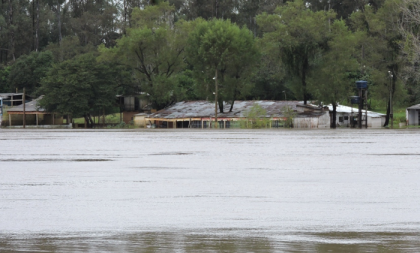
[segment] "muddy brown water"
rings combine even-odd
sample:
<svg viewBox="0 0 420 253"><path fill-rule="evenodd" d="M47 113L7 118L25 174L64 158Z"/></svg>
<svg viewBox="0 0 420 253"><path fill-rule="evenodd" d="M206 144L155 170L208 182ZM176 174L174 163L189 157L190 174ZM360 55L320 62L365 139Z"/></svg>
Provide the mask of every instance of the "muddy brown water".
<svg viewBox="0 0 420 253"><path fill-rule="evenodd" d="M272 252L420 252L420 130L240 130L218 131L162 130L94 131L8 130L0 129L0 252Z"/></svg>

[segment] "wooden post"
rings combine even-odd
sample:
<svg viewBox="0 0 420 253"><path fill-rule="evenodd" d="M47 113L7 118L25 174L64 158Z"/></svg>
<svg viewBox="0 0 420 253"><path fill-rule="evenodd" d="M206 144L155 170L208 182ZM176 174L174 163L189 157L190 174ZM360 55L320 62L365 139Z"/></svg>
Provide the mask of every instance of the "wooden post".
<svg viewBox="0 0 420 253"><path fill-rule="evenodd" d="M204 122L202 118L201 121L201 128L204 129Z"/></svg>
<svg viewBox="0 0 420 253"><path fill-rule="evenodd" d="M26 106L25 99L26 101L25 96L25 88L23 88L23 94L22 98L23 108L23 128L26 128Z"/></svg>
<svg viewBox="0 0 420 253"><path fill-rule="evenodd" d="M11 114L9 112L9 126L12 126L11 119Z"/></svg>
<svg viewBox="0 0 420 253"><path fill-rule="evenodd" d="M55 116L56 115L52 114L52 121L54 126L55 124L55 118L54 120Z"/></svg>
<svg viewBox="0 0 420 253"><path fill-rule="evenodd" d="M36 114L36 126L38 126L39 118L38 119L38 114Z"/></svg>

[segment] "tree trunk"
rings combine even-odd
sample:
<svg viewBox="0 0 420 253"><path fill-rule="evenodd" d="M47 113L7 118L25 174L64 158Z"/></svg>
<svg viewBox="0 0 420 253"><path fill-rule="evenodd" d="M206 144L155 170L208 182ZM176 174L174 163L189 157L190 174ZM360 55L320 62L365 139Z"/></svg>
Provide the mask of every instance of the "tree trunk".
<svg viewBox="0 0 420 253"><path fill-rule="evenodd" d="M61 63L63 60L62 43L62 30L61 13L61 5L59 1L60 0L57 0L57 6L56 10L57 22L58 35L59 53L59 59Z"/></svg>
<svg viewBox="0 0 420 253"><path fill-rule="evenodd" d="M224 113L223 101L224 100L220 98L218 99L219 111L220 113Z"/></svg>
<svg viewBox="0 0 420 253"><path fill-rule="evenodd" d="M58 26L58 36L59 44L61 47L62 36L61 25L62 27L61 20L61 5L58 1L58 0L57 1L57 12L56 16L57 14Z"/></svg>
<svg viewBox="0 0 420 253"><path fill-rule="evenodd" d="M218 16L218 12L219 4L218 0L215 0L215 17L217 20Z"/></svg>
<svg viewBox="0 0 420 253"><path fill-rule="evenodd" d="M331 128L334 128L335 130L336 126L336 113L337 105L336 103L332 103L333 108L332 117Z"/></svg>
<svg viewBox="0 0 420 253"><path fill-rule="evenodd" d="M36 0L36 14L35 31L35 51L38 52L39 46L39 0Z"/></svg>
<svg viewBox="0 0 420 253"><path fill-rule="evenodd" d="M9 52L11 55L14 62L15 60L15 39L14 28L12 28L13 24L13 9L12 0L9 0L9 14L8 20L9 26L9 43L10 43L9 48Z"/></svg>
<svg viewBox="0 0 420 253"><path fill-rule="evenodd" d="M387 109L385 123L384 122L384 127L388 126L390 117L390 101L388 98Z"/></svg>
<svg viewBox="0 0 420 253"><path fill-rule="evenodd" d="M127 17L127 0L124 0L123 4L124 14L123 13L124 17L123 30L123 34L126 35L126 31Z"/></svg>
<svg viewBox="0 0 420 253"><path fill-rule="evenodd" d="M302 70L302 83L303 95L304 105L308 104L307 103L308 97L306 86L306 72L309 66L309 62L307 57L305 57L305 59L303 63Z"/></svg>
<svg viewBox="0 0 420 253"><path fill-rule="evenodd" d="M232 112L234 104L235 99L233 99L231 103L231 105L229 111L230 112Z"/></svg>

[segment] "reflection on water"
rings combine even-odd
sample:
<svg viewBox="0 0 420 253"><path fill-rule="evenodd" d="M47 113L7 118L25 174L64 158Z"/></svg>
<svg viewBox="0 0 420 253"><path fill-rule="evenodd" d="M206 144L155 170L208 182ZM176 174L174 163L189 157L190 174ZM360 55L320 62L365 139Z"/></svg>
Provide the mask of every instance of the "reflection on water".
<svg viewBox="0 0 420 253"><path fill-rule="evenodd" d="M111 131L90 131L0 130L0 252L16 251L39 252L105 252L109 251L164 252L417 252L420 247L420 179L418 143L420 132L411 130L312 130L306 131L284 130L244 131L240 130L218 131L147 130Z"/></svg>
<svg viewBox="0 0 420 253"><path fill-rule="evenodd" d="M262 234L253 237L247 236L233 235L224 231L207 231L207 233L187 233L183 231L176 232L159 232L128 233L112 234L89 234L83 235L83 233L62 235L51 235L45 234L20 237L13 235L6 236L0 240L0 252L15 251L50 252L168 252L284 252L412 252L417 252L420 247L420 233L373 233L339 232L298 234L279 234L273 237ZM250 231L239 231L234 234L248 235Z"/></svg>

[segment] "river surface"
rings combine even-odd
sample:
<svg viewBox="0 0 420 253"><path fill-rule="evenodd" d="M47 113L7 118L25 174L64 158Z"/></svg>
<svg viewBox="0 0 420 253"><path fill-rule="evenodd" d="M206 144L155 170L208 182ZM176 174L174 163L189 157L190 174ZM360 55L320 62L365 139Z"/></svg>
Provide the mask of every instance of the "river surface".
<svg viewBox="0 0 420 253"><path fill-rule="evenodd" d="M118 130L88 131L58 130L0 130L0 252L280 252L420 252L420 130L227 130Z"/></svg>

